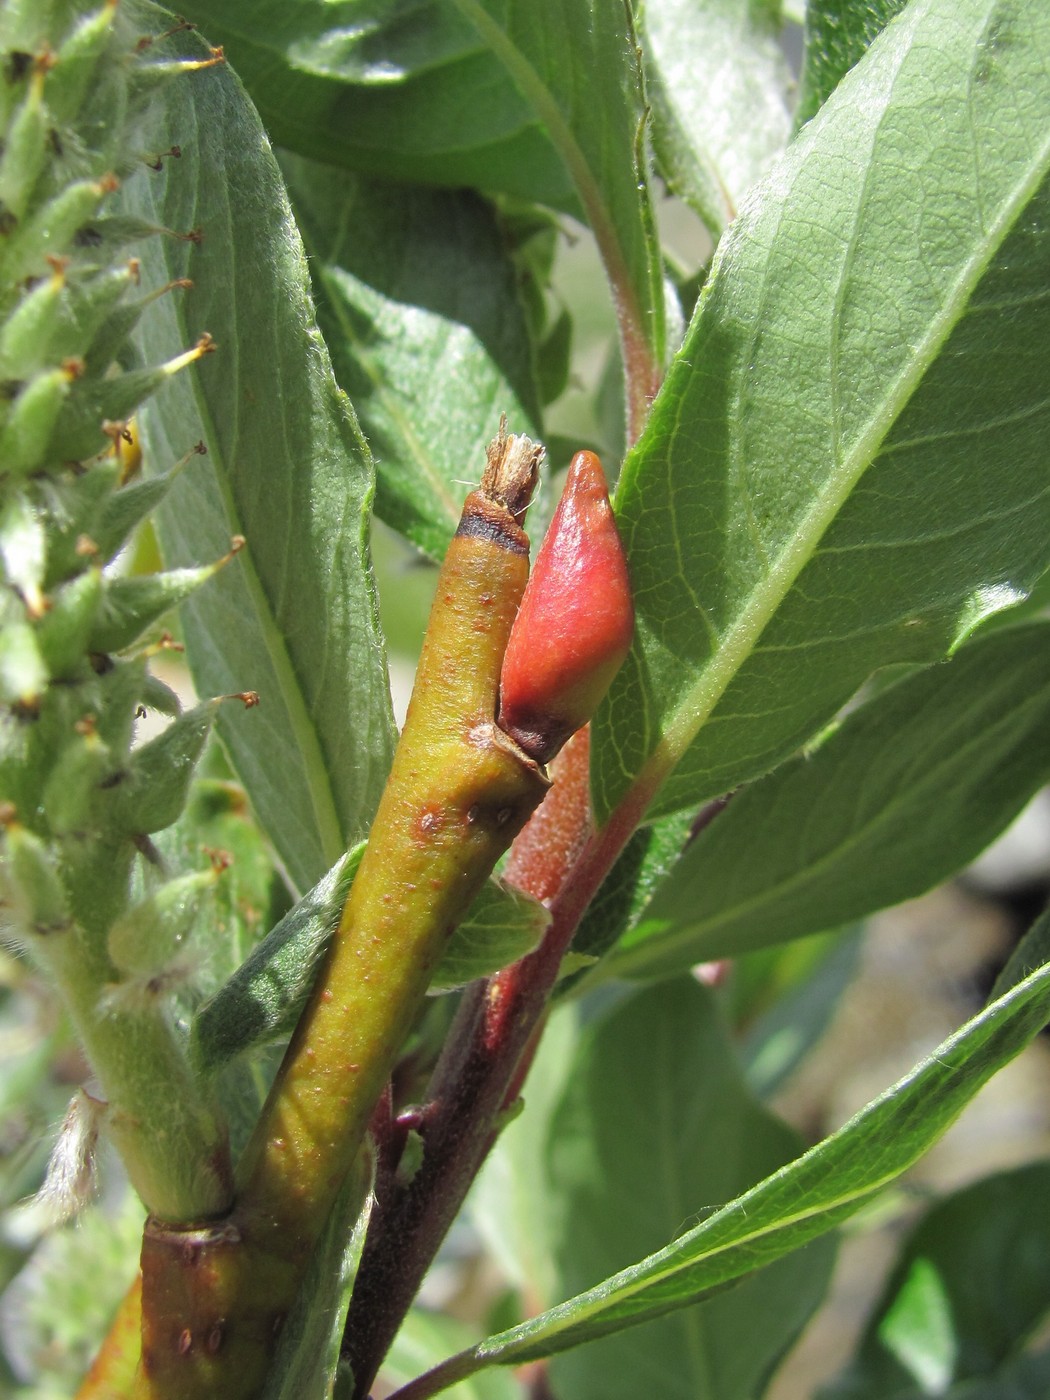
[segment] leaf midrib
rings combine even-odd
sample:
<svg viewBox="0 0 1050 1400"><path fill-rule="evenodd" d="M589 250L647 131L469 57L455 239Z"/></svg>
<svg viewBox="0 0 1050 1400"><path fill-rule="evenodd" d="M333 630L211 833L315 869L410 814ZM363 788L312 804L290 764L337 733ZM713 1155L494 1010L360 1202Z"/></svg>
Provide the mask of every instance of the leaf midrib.
<svg viewBox="0 0 1050 1400"><path fill-rule="evenodd" d="M637 780L637 785L654 790L680 760L755 647L760 636L866 470L876 461L877 451L959 320L975 289L1009 231L1038 188L1046 172L1050 151L1049 136L1030 162L1026 178L1017 181L1012 194L1002 202L998 216L962 266L952 288L916 350L842 460L771 567L743 603L722 644L692 686L686 690Z"/></svg>
<svg viewBox="0 0 1050 1400"><path fill-rule="evenodd" d="M1024 717L1033 709L1042 709L1046 704L1045 685L1043 691L1027 697L1021 706L1003 715L988 728L972 732L970 740L944 756L933 769L929 770L912 786L897 792L894 800L878 809L865 821L852 829L844 840L773 885L677 932L661 935L658 931L626 946L623 956L612 954L605 974L619 977L636 975L639 968L654 960L660 966L683 945L690 948L706 935L722 926L729 927L803 889L827 869L834 866L871 842L881 827L899 834L901 828L897 808L911 806L917 793L921 804L923 792L938 790L942 769L955 767L972 749L982 753L1002 729L1024 724Z"/></svg>

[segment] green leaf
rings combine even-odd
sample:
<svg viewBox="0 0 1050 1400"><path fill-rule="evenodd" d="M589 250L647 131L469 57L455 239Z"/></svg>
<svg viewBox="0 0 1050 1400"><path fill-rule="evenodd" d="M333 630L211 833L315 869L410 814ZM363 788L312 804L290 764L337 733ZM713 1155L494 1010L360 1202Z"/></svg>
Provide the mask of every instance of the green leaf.
<svg viewBox="0 0 1050 1400"><path fill-rule="evenodd" d="M819 1041L837 1013L843 996L859 967L863 941L863 927L847 930L834 941L811 973L780 996L747 1030L740 1051L748 1084L759 1097L766 1098L777 1090Z"/></svg>
<svg viewBox="0 0 1050 1400"><path fill-rule="evenodd" d="M321 322L340 383L354 402L376 459L378 482L376 513L432 557L440 560L457 526L465 494L484 466L486 444L494 437L503 411L512 431L539 435L529 336L512 263L506 255L492 209L467 192L444 193L368 181L325 166L290 158L282 162L310 258Z"/></svg>
<svg viewBox="0 0 1050 1400"><path fill-rule="evenodd" d="M192 1033L195 1057L201 1069L210 1073L245 1052L289 1036L297 1022L338 922L366 844L361 843L345 856L294 906L253 950L224 986L201 1007L194 1019ZM490 880L483 888L467 916L451 935L430 983L433 991L452 989L514 962L536 946L550 920L545 906L500 881Z"/></svg>
<svg viewBox="0 0 1050 1400"><path fill-rule="evenodd" d="M1050 964L966 1024L892 1088L868 1105L839 1131L648 1258L524 1324L499 1334L443 1364L430 1378L426 1394L491 1364L514 1364L549 1355L692 1303L788 1253L843 1221L880 1192L918 1159L994 1072L1019 1053L1050 1017Z"/></svg>
<svg viewBox="0 0 1050 1400"><path fill-rule="evenodd" d="M546 1143L547 1226L561 1295L583 1289L663 1244L690 1217L736 1195L792 1158L800 1147L796 1135L755 1101L746 1088L712 993L687 978L629 999L586 1032L549 1127ZM818 1304L827 1283L835 1251L829 1238L766 1269L700 1306L650 1323L641 1332L615 1337L558 1360L551 1368L554 1391L577 1400L633 1400L642 1395L659 1395L660 1400L749 1400Z"/></svg>
<svg viewBox="0 0 1050 1400"><path fill-rule="evenodd" d="M251 715L223 714L219 728L260 819L296 887L306 890L368 826L387 772L393 737L386 676L365 541L372 468L355 420L335 384L308 299L305 261L277 169L253 110L230 71L220 66L167 87L163 120L150 136L156 150L178 143L183 158L134 176L121 190L127 212L177 230L201 227L201 244L156 239L142 249L143 275L148 286L189 275L192 291L160 301L141 322L139 336L150 363L210 330L219 352L182 373L151 402L144 417L147 458L156 470L167 468L202 438L209 452L181 473L157 516L169 560L188 565L224 552L233 533L247 537L247 549L183 611L188 653L199 693L256 690L262 703Z"/></svg>
<svg viewBox="0 0 1050 1400"><path fill-rule="evenodd" d="M597 811L602 820L628 795L638 815L663 783L650 817L696 804L767 770L827 721L878 666L939 660L985 615L1024 594L1047 565L1050 528L1044 452L1050 414L1050 362L1040 349L1050 331L1050 183L1050 10L1033 0L1006 11L996 0L916 0L876 42L753 195L725 238L679 357L619 481L617 504L639 610L635 646L595 724L593 768Z"/></svg>
<svg viewBox="0 0 1050 1400"><path fill-rule="evenodd" d="M644 110L641 75L629 7L603 0L452 0L459 12L469 19L544 124L571 175L588 222L594 234L616 303L629 381L653 391L663 365L665 328L662 276L640 147Z"/></svg>
<svg viewBox="0 0 1050 1400"><path fill-rule="evenodd" d="M545 906L525 893L497 879L490 879L484 886L467 916L454 932L445 948L431 982L431 991L450 990L491 974L523 957L537 946L550 922L550 914Z"/></svg>
<svg viewBox="0 0 1050 1400"><path fill-rule="evenodd" d="M863 56L867 49L889 21L905 8L906 0L827 0L809 0L805 14L804 52L796 120L801 124L814 116L844 76Z"/></svg>
<svg viewBox="0 0 1050 1400"><path fill-rule="evenodd" d="M821 1392L825 1400L886 1400L901 1394L944 1394L955 1383L979 1377L991 1382L1012 1359L1050 1308L1050 1162L1040 1161L977 1181L934 1205L912 1232L862 1338L854 1360L839 1380Z"/></svg>
<svg viewBox="0 0 1050 1400"><path fill-rule="evenodd" d="M642 22L648 92L653 104L653 140L660 166L672 189L687 200L717 237L734 217L747 188L763 174L787 142L792 127L787 101L791 75L779 44L780 16L770 0L722 0L698 5L694 0L645 0Z"/></svg>
<svg viewBox="0 0 1050 1400"><path fill-rule="evenodd" d="M894 684L849 714L812 754L792 760L740 792L684 852L673 871L603 965L605 976L664 976L707 959L728 956L838 926L920 894L975 858L1010 822L1050 776L1050 623L1039 622L995 632L960 649L949 663L921 671Z"/></svg>
<svg viewBox="0 0 1050 1400"><path fill-rule="evenodd" d="M375 1171L372 1151L365 1147L352 1167L312 1258L297 1300L284 1325L260 1400L328 1400L338 1364L342 1332L370 1218Z"/></svg>
<svg viewBox="0 0 1050 1400"><path fill-rule="evenodd" d="M211 42L222 44L277 143L303 155L371 175L451 187L469 187L548 203L574 214L580 210L564 165L537 117L512 82L508 82L472 25L446 0L242 0L191 0L179 11L200 24Z"/></svg>

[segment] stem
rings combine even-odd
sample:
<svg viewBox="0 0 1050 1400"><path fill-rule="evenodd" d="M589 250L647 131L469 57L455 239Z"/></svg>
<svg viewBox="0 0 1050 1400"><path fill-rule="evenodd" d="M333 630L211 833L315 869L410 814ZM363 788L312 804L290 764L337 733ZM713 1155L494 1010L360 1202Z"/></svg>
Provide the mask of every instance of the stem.
<svg viewBox="0 0 1050 1400"><path fill-rule="evenodd" d="M351 1165L358 1157L376 1106L422 1003L445 943L496 863L548 789L546 773L495 725L500 666L528 572L528 541L517 522L532 489L540 451L525 438L508 438L501 427L479 490L471 494L441 572L408 717L368 843L327 958L238 1169L239 1192L228 1220L191 1233L149 1223L143 1246L143 1395L247 1400L260 1392L274 1343Z"/></svg>
<svg viewBox="0 0 1050 1400"><path fill-rule="evenodd" d="M428 1267L498 1134L501 1116L520 1089L534 1040L565 954L584 911L642 817L653 791L636 787L600 832L590 831L587 782L573 781L572 769L581 767L577 753L561 796L557 782L551 792L552 810L544 820L580 845L576 858L559 869L527 853L512 857L519 878L543 888L548 880L561 880L550 902L551 924L540 947L518 963L467 990L430 1084L427 1105L422 1111L423 1162L410 1183L376 1202L344 1332L343 1354L355 1373L355 1400L366 1400L371 1384Z"/></svg>

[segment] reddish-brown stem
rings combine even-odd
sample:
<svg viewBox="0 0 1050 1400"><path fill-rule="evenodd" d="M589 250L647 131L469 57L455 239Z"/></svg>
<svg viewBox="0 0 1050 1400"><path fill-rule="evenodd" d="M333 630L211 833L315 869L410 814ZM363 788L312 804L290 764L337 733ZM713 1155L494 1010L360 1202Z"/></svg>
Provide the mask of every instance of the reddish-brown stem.
<svg viewBox="0 0 1050 1400"><path fill-rule="evenodd" d="M500 1118L517 1097L564 956L583 913L640 820L653 792L639 786L599 832L590 831L586 783L572 782L570 774L561 797L567 808L557 822L564 832L572 830L571 810L576 810L576 829L585 833L576 858L563 871L557 891L550 899L551 924L540 947L516 964L466 992L430 1084L420 1126L424 1143L423 1162L407 1187L396 1187L377 1202L358 1274L344 1337L344 1355L354 1369L356 1400L363 1400L428 1267L500 1129ZM552 873L538 861L514 857L521 873L528 870L538 883ZM560 790L557 781L548 800Z"/></svg>

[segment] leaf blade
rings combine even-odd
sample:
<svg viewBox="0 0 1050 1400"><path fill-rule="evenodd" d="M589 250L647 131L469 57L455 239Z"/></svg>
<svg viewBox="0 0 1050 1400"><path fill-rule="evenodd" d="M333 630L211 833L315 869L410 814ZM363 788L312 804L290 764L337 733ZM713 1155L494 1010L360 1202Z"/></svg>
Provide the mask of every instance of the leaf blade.
<svg viewBox="0 0 1050 1400"><path fill-rule="evenodd" d="M296 887L307 888L368 825L390 763L393 725L367 547L367 524L372 485L370 459L349 405L336 387L309 305L304 259L280 178L253 109L228 69L205 72L190 93L183 84L171 85L157 148L178 138L182 155L162 172L135 176L121 191L127 209L166 228L204 227L199 247L171 239L149 245L142 260L144 279L155 286L191 273L193 284L182 303L168 296L144 322L141 334L147 355L163 355L207 330L220 346L219 355L179 376L149 404L144 432L155 467L178 458L197 437L208 443L208 457L180 475L159 513L160 534L172 558L197 559L202 550L224 551L232 533L246 536L248 549L184 610L189 656L198 690L207 694L256 689L263 703L248 716L221 716L219 727L259 815ZM345 719L350 706L358 712L353 728Z"/></svg>
<svg viewBox="0 0 1050 1400"><path fill-rule="evenodd" d="M491 1364L513 1364L550 1355L695 1300L810 1240L852 1214L910 1166L994 1072L1023 1049L1050 1016L1050 964L967 1023L902 1080L862 1110L838 1132L682 1236L670 1246L582 1294L451 1359L426 1377L415 1393L432 1395L443 1385Z"/></svg>
<svg viewBox="0 0 1050 1400"><path fill-rule="evenodd" d="M877 665L942 657L980 617L1029 589L1045 564L1046 506L1039 456L1048 386L1046 372L1016 339L1020 315L1038 338L1045 313L1037 294L1048 268L1050 134L1040 99L1012 104L1008 122L998 116L1013 81L1050 96L1050 24L1034 10L1021 44L1016 31L997 35L995 0L971 0L951 14L941 0L921 0L884 33L755 194L727 236L682 352L652 413L648 432L626 464L616 500L639 604L636 645L597 721L593 783L603 819L630 790L649 798L677 764L650 817L690 805L770 768L832 715ZM953 60L936 75L946 121L933 149L917 115L929 80L921 56L951 40ZM890 238L901 280L885 285L886 240ZM970 448L975 441L995 469L973 469ZM910 201L904 188L920 169L924 198ZM948 160L957 135L966 154ZM842 201L828 198L831 172ZM934 244L926 220L941 219Z"/></svg>
<svg viewBox="0 0 1050 1400"><path fill-rule="evenodd" d="M696 838L602 967L602 976L659 976L686 969L699 961L738 954L841 925L925 892L974 858L1010 823L1050 774L1050 624L1040 622L994 632L961 648L950 662L907 677L851 712L814 752L788 762L736 795L719 818Z"/></svg>

